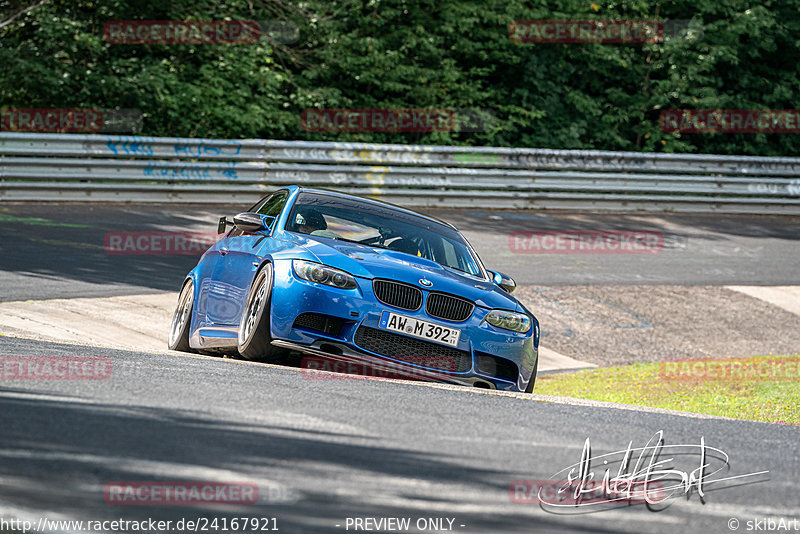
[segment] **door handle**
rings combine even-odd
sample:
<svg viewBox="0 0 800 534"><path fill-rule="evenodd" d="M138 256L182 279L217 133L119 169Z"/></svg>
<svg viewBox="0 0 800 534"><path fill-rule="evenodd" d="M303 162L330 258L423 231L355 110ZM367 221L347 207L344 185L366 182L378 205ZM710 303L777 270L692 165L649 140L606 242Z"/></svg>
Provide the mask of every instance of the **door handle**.
<svg viewBox="0 0 800 534"><path fill-rule="evenodd" d="M223 256L227 254L229 250L228 248L222 248L220 249L219 250L219 254Z"/></svg>

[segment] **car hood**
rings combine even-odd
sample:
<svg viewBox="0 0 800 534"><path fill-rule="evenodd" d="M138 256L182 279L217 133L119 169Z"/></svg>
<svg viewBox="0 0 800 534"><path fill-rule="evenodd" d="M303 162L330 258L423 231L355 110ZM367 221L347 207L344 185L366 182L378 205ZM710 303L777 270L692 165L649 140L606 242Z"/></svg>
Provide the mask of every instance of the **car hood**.
<svg viewBox="0 0 800 534"><path fill-rule="evenodd" d="M476 305L487 308L521 309L517 301L493 283L462 274L446 268L432 261L396 251L372 247L320 237L295 234L290 234L289 240L293 241L316 257L320 262L362 278L381 278L403 282L432 291L437 291L457 295L473 301ZM422 286L419 281L424 278L433 284L429 287Z"/></svg>

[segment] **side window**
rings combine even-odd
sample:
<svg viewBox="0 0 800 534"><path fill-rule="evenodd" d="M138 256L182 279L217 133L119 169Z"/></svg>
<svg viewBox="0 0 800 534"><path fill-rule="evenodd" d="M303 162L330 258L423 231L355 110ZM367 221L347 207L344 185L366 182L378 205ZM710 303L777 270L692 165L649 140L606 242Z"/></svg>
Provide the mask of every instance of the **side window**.
<svg viewBox="0 0 800 534"><path fill-rule="evenodd" d="M248 211L257 213L262 215L266 215L274 217L278 216L283 208L288 197L288 191L283 190L274 193L252 206ZM243 234L243 232L234 227L230 232L227 237L237 237Z"/></svg>
<svg viewBox="0 0 800 534"><path fill-rule="evenodd" d="M277 217L280 213L284 206L288 196L288 191L279 191L274 194L265 200L263 204L259 208L257 212L259 214L273 217Z"/></svg>

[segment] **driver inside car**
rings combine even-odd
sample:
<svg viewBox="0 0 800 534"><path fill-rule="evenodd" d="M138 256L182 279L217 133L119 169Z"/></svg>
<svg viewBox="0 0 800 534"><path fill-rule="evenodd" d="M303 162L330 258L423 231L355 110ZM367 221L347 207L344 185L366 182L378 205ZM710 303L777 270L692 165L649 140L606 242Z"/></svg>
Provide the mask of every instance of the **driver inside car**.
<svg viewBox="0 0 800 534"><path fill-rule="evenodd" d="M327 230L327 223L324 217L317 210L310 208L306 208L298 211L295 217L294 226L297 231L304 234L310 234L316 230Z"/></svg>
<svg viewBox="0 0 800 534"><path fill-rule="evenodd" d="M310 235L332 238L342 238L339 234L327 230L328 226L324 217L318 210L311 208L305 207L298 210L295 216L294 227L297 232Z"/></svg>

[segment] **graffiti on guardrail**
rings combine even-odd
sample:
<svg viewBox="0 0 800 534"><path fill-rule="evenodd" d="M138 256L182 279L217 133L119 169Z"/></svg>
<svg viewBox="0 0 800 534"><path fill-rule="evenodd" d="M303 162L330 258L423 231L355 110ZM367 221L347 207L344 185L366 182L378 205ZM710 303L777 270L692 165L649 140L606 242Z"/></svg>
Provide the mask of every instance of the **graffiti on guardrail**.
<svg viewBox="0 0 800 534"><path fill-rule="evenodd" d="M305 182L310 181L311 178L309 173L304 171L273 171L272 176L275 180L294 182Z"/></svg>
<svg viewBox="0 0 800 534"><path fill-rule="evenodd" d="M624 169L629 168L646 169L651 167L654 162L653 157L643 156L619 156L615 155L601 156L594 154L587 154L577 151L573 154L513 154L503 157L504 161L514 166L534 168L554 168L591 169Z"/></svg>
<svg viewBox="0 0 800 534"><path fill-rule="evenodd" d="M758 161L748 162L746 164L738 162L729 164L729 171L739 173L744 175L753 174L757 172L762 173L766 173L783 176L784 175L795 175L800 173L800 163L780 162Z"/></svg>
<svg viewBox="0 0 800 534"><path fill-rule="evenodd" d="M236 156L240 154L242 149L242 144L236 140L197 139L177 140L170 145L157 138L134 136L107 136L105 145L114 155L147 156L152 156L162 153L166 156L170 153L177 157L191 158Z"/></svg>
<svg viewBox="0 0 800 534"><path fill-rule="evenodd" d="M746 190L751 193L778 195L786 194L794 196L800 195L800 180L794 180L787 184L779 183L765 183L761 182L757 183L749 183Z"/></svg>
<svg viewBox="0 0 800 534"><path fill-rule="evenodd" d="M317 160L327 160L332 159L336 160L333 150L306 148L282 148L280 152L281 159L302 161Z"/></svg>
<svg viewBox="0 0 800 534"><path fill-rule="evenodd" d="M453 160L458 163L465 164L476 164L487 165L498 164L502 161L502 157L496 154L480 153L472 152L474 153L457 153L453 155Z"/></svg>
<svg viewBox="0 0 800 534"><path fill-rule="evenodd" d="M422 164L430 163L432 159L431 155L427 152L412 151L405 147L398 145L397 148L391 147L382 150L376 149L367 150L336 148L327 149L311 148L282 148L269 154L268 158L286 161L311 161L323 163L328 162L338 162L389 163ZM341 145L335 142L334 146Z"/></svg>
<svg viewBox="0 0 800 534"><path fill-rule="evenodd" d="M353 156L346 159L353 159L367 163L393 163L416 164L424 164L429 163L434 160L431 155L427 153L405 150L389 150L385 151L379 150L359 150L361 151L347 153Z"/></svg>
<svg viewBox="0 0 800 534"><path fill-rule="evenodd" d="M338 185L346 183L349 181L349 176L345 173L337 172L329 173L329 177L332 183Z"/></svg>
<svg viewBox="0 0 800 534"><path fill-rule="evenodd" d="M139 155L152 156L154 152L152 145L155 138L151 138L134 136L108 136L106 143L107 148L116 155L122 153L126 155L137 156Z"/></svg>
<svg viewBox="0 0 800 534"><path fill-rule="evenodd" d="M640 169L645 170L653 166L654 158L646 156L600 156L596 154L587 155L583 153L569 154L543 154L533 153L501 154L485 152L447 152L408 150L408 148L437 148L435 147L408 147L397 145L383 148L353 149L283 148L274 154L273 158L287 161L354 162L375 163L379 164L394 163L410 164L453 163L460 165L470 165L529 168L620 170L625 169ZM442 172L465 172L465 166L457 169L443 168Z"/></svg>
<svg viewBox="0 0 800 534"><path fill-rule="evenodd" d="M692 187L692 206L698 209L727 211L734 206L754 213L768 207L786 214L800 210L800 158L674 154L645 154L591 150L481 148L330 142L164 138L130 135L83 135L0 132L0 154L3 158L3 172L16 179L3 182L3 198L27 199L33 195L28 178L34 172L45 173L55 181L74 184L68 190L60 185L38 188L42 181L36 176L39 199L107 200L120 198L114 184L131 184L123 180L142 178L139 191L148 196L164 194L162 180L187 183L205 180L221 182L237 180L255 185L236 188L236 194L254 198L264 188L274 186L278 181L378 188L395 202L434 206L441 202L439 195L447 195L448 206L460 208L476 207L503 208L534 207L581 203L602 209L609 203L624 203L632 209L664 208L683 209L683 199L673 195ZM209 202L223 202L231 198L223 184L203 189ZM58 160L49 156L75 157L71 166L80 171L59 173ZM591 187L574 188L575 181L585 178L592 181ZM118 166L97 156L126 157ZM647 188L648 196L631 188L630 180ZM181 197L191 188L177 188L169 194ZM723 184L726 197L719 197L720 188L709 182ZM102 167L104 184L94 181ZM215 162L205 167L202 161ZM235 160L240 165L225 165ZM580 171L598 171L581 175ZM740 181L728 178L748 177Z"/></svg>
<svg viewBox="0 0 800 534"><path fill-rule="evenodd" d="M328 172L320 171L294 171L270 169L266 171L266 177L269 182L292 183L306 183L360 186L375 187L379 186L396 187L419 187L438 188L450 185L449 179L445 176L440 175L392 174L391 170L386 167L374 166L358 171L349 172L343 171Z"/></svg>
<svg viewBox="0 0 800 534"><path fill-rule="evenodd" d="M219 180L237 180L239 177L237 171L237 162L224 162L217 164L184 163L178 164L170 162L156 161L148 161L143 170L143 177L158 177L178 181Z"/></svg>
<svg viewBox="0 0 800 534"><path fill-rule="evenodd" d="M222 156L233 156L237 155L241 152L242 144L235 140L191 140L196 142L174 144L174 150L176 155L182 157Z"/></svg>

